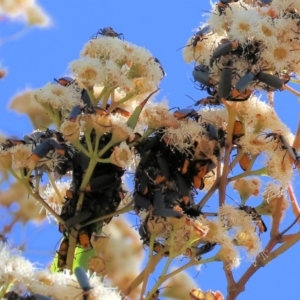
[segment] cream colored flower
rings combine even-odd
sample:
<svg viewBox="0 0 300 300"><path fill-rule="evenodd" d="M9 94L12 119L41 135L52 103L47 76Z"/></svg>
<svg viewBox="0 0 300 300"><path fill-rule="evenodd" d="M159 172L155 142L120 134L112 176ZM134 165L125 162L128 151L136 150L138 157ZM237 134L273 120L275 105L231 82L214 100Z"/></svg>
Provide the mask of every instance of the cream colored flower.
<svg viewBox="0 0 300 300"><path fill-rule="evenodd" d="M86 87L92 87L97 84L101 84L105 81L104 72L103 73L104 68L103 64L99 61L99 59L87 57L85 57L74 61L70 63L69 67L75 75L78 80Z"/></svg>
<svg viewBox="0 0 300 300"><path fill-rule="evenodd" d="M291 181L293 177L293 164L290 160L288 155L287 154L285 155L284 151L278 151L277 153L273 152L273 154L266 163L266 165L265 165L269 175L280 182L281 185L284 189L287 188Z"/></svg>
<svg viewBox="0 0 300 300"><path fill-rule="evenodd" d="M125 141L128 139L131 141L134 139L134 133L132 129L128 126L120 121L117 117L112 117L113 128L112 131L112 136L111 141L115 144Z"/></svg>
<svg viewBox="0 0 300 300"><path fill-rule="evenodd" d="M7 14L13 17L19 15L17 14L21 14L27 7L32 5L34 2L34 0L1 0L0 3L0 11L2 11Z"/></svg>
<svg viewBox="0 0 300 300"><path fill-rule="evenodd" d="M27 7L26 6L25 13L26 17L29 25L35 25L37 26L46 27L50 24L50 20L49 16L45 13L41 7L37 5L31 5Z"/></svg>
<svg viewBox="0 0 300 300"><path fill-rule="evenodd" d="M133 89L136 94L139 94L151 92L157 88L157 85L152 81L150 81L146 78L136 78L134 79L133 80Z"/></svg>
<svg viewBox="0 0 300 300"><path fill-rule="evenodd" d="M261 204L255 208L257 212L258 213L264 215L268 215L272 216L275 212L276 204L278 199L282 197L283 197L283 200L281 208L281 216L282 214L281 220L283 217L284 213L287 209L289 205L288 200L287 202L286 196L282 187L273 183L269 183L266 187L264 192L263 195L263 200Z"/></svg>
<svg viewBox="0 0 300 300"><path fill-rule="evenodd" d="M43 128L41 127L47 128L52 122L45 110L37 102L31 95L32 91L28 90L25 91L20 93L14 96L9 105L9 108L21 114L26 114L30 119L34 128Z"/></svg>
<svg viewBox="0 0 300 300"><path fill-rule="evenodd" d="M107 60L111 60L117 62L124 60L125 62L129 54L125 51L124 46L128 43L115 38L105 37L100 38L92 39L87 43L84 46L81 52L81 56L84 57L96 58L103 62Z"/></svg>
<svg viewBox="0 0 300 300"><path fill-rule="evenodd" d="M91 257L88 262L88 268L91 272L95 272L99 274L100 273L105 270L106 266L106 264L104 260L101 257L97 256L93 256L95 257Z"/></svg>
<svg viewBox="0 0 300 300"><path fill-rule="evenodd" d="M166 127L177 128L180 126L180 122L172 115L174 114L169 111L166 101L161 103L148 103L147 105L142 112L141 116L145 123L147 123L148 127L153 129L157 129L162 127Z"/></svg>
<svg viewBox="0 0 300 300"><path fill-rule="evenodd" d="M36 101L44 107L48 107L49 106L55 110L60 110L65 111L63 110L71 111L74 106L81 104L81 95L80 91L76 90L72 85L68 86L64 86L57 84L48 83L46 86L40 89L33 91L31 94L32 99Z"/></svg>
<svg viewBox="0 0 300 300"><path fill-rule="evenodd" d="M256 38L255 34L255 30L253 30L253 27L262 19L260 15L257 10L252 9L248 10L240 9L236 9L235 11L234 20L232 24L228 33L229 35L235 39L239 40L240 42L244 42L249 38L255 37Z"/></svg>
<svg viewBox="0 0 300 300"><path fill-rule="evenodd" d="M216 255L216 260L218 260L222 261L226 264L226 268L230 269L230 270L240 265L240 260L239 255L237 251L234 247L232 243L229 243L221 245L221 249L219 251Z"/></svg>
<svg viewBox="0 0 300 300"><path fill-rule="evenodd" d="M235 237L234 241L237 246L241 246L246 248L247 250L248 255L254 258L255 257L257 256L262 249L261 244L260 238L259 237L254 230L254 232L245 232L241 231L235 235Z"/></svg>
<svg viewBox="0 0 300 300"><path fill-rule="evenodd" d="M196 285L195 281L192 279L190 275L189 275L184 271L171 277L165 284L166 288L162 290L160 293L162 297L178 299L186 299L186 297L189 293L192 288Z"/></svg>
<svg viewBox="0 0 300 300"><path fill-rule="evenodd" d="M46 216L46 214L45 210L42 210L42 206L32 197L28 197L28 195L24 194L24 196L20 199L18 199L18 207L19 207L17 211L13 213L13 215L17 221L19 221L25 224L30 221L40 222L44 220Z"/></svg>
<svg viewBox="0 0 300 300"><path fill-rule="evenodd" d="M93 129L93 115L87 114L82 114L84 115L80 115L78 119L80 128L80 131L84 132L86 134L90 134Z"/></svg>
<svg viewBox="0 0 300 300"><path fill-rule="evenodd" d="M0 151L0 169L7 169L12 167L12 153L11 155L10 151Z"/></svg>
<svg viewBox="0 0 300 300"><path fill-rule="evenodd" d="M133 157L132 159L132 155L133 155L126 142L122 142L119 146L114 147L113 153L112 154L110 158L111 163L112 163L124 169L125 168L129 165L131 164Z"/></svg>
<svg viewBox="0 0 300 300"><path fill-rule="evenodd" d="M219 216L223 224L229 229L233 228L235 232L242 230L242 231L247 232L254 232L255 230L255 224L252 219L252 216L248 215L244 210L235 208L235 207L227 205L223 205L223 206L219 208Z"/></svg>
<svg viewBox="0 0 300 300"><path fill-rule="evenodd" d="M190 299L195 300L205 300L206 298L206 294L200 289L194 288L190 291L189 296L190 294Z"/></svg>
<svg viewBox="0 0 300 300"><path fill-rule="evenodd" d="M58 190L60 195L57 195L56 191L54 189L51 185L47 185L46 189L43 192L43 199L44 199L46 203L48 203L51 208L53 208L56 213L59 214L61 213L61 210L64 203L64 198L66 194L66 192L70 187L71 182L69 181L56 181L56 186Z"/></svg>
<svg viewBox="0 0 300 300"><path fill-rule="evenodd" d="M36 163L29 159L32 153L32 146L30 145L18 145L9 149L10 154L11 152L14 167L16 168L29 167L30 169L34 168L34 167Z"/></svg>
<svg viewBox="0 0 300 300"><path fill-rule="evenodd" d="M234 182L233 187L234 189L238 191L242 200L242 204L244 204L248 198L252 195L254 196L258 196L259 194L260 187L261 183L260 179L257 177L253 178L241 179L239 179Z"/></svg>
<svg viewBox="0 0 300 300"><path fill-rule="evenodd" d="M112 124L111 116L109 115L103 115L96 114L98 115L92 115L91 117L93 124L93 126L95 130L97 135L101 136L105 133L109 132L113 129Z"/></svg>
<svg viewBox="0 0 300 300"><path fill-rule="evenodd" d="M102 71L103 73L103 79L101 83L104 86L110 89L120 88L121 90L125 90L125 91L129 90L132 86L132 82L131 81L126 75L126 71L125 71L116 63L113 61L109 60L107 61L106 61Z"/></svg>
<svg viewBox="0 0 300 300"><path fill-rule="evenodd" d="M75 121L65 120L61 126L60 129L65 139L71 142L77 142L79 141L80 131L80 126L77 120Z"/></svg>

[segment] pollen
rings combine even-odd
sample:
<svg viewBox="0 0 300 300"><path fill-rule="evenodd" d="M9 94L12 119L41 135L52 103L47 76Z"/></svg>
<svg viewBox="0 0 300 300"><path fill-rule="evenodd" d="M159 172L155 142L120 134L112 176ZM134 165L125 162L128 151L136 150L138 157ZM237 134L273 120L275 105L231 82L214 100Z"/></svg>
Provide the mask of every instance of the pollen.
<svg viewBox="0 0 300 300"><path fill-rule="evenodd" d="M250 24L248 23L239 23L238 26L241 32L242 31L248 32L250 28Z"/></svg>
<svg viewBox="0 0 300 300"><path fill-rule="evenodd" d="M282 47L278 46L280 47L276 47L273 51L274 58L278 60L282 60L287 59L289 53L288 52L286 49L287 48Z"/></svg>
<svg viewBox="0 0 300 300"><path fill-rule="evenodd" d="M261 30L265 36L269 37L273 35L273 33L271 29L267 26L264 24L261 26Z"/></svg>

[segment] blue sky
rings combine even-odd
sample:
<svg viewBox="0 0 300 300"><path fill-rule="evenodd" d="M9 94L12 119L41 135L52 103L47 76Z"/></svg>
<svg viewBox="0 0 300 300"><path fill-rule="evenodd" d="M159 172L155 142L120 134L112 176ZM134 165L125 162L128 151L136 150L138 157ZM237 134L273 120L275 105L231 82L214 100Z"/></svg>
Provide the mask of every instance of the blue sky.
<svg viewBox="0 0 300 300"><path fill-rule="evenodd" d="M21 137L32 129L27 117L18 115L14 112L8 110L8 103L15 94L29 88L36 88L41 87L55 78L69 74L68 64L79 57L79 53L83 46L98 29L109 26L114 28L116 32L123 33L126 40L148 49L159 59L167 74L160 85L161 90L156 100L168 99L170 108L177 106L183 108L193 104L186 94L197 100L205 97L206 93L196 90L191 80L192 65L187 65L183 60L181 51L176 51L179 47L184 46L187 40L195 31L199 24L204 23L203 11L210 9L209 1L198 1L194 0L180 1L172 1L146 0L142 1L130 0L124 1L118 0L114 1L80 0L50 1L38 1L52 19L52 25L45 29L33 28L29 30L17 40L0 44L0 61L2 65L8 68L8 76L0 81L1 100L0 105L0 132L9 135ZM246 286L246 291L237 298L242 300L253 299L298 299L300 295L300 287L298 283L298 272L300 264L298 258L300 247L298 243L294 248L254 275ZM31 252L30 259L44 263L50 260L48 256L39 255L39 247L42 243L42 249L52 252L59 238L57 227L44 226L39 229L34 228L27 230L26 235L31 245L30 249L38 252ZM285 91L275 93L275 109L281 118L295 134L297 128L299 116L299 105L296 97ZM226 295L226 285L221 264L214 263L203 268L195 279L199 287L205 290L219 290ZM0 40L23 29L22 23L4 21L0 22ZM241 268L236 271L237 278L251 262L244 262ZM296 194L300 195L298 174L294 181ZM286 224L293 222L293 216L288 212L286 220ZM47 241L40 242L40 237L47 237ZM266 224L270 226L270 221L266 217ZM263 240L268 237L268 233L264 233ZM196 275L197 271L193 269L191 274ZM300 85L294 87L300 90ZM296 232L294 227L290 232ZM236 193L233 197L238 198ZM17 241L18 237L12 239Z"/></svg>

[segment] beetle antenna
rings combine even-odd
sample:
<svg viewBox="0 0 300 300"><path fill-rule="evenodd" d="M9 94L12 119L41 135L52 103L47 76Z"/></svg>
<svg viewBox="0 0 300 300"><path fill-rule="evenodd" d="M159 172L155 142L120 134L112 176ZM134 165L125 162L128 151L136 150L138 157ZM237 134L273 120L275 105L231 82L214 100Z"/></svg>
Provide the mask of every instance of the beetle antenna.
<svg viewBox="0 0 300 300"><path fill-rule="evenodd" d="M228 197L238 205L241 206L239 203L230 196L227 194L225 195Z"/></svg>
<svg viewBox="0 0 300 300"><path fill-rule="evenodd" d="M190 96L186 94L184 95L188 97L193 101L196 102L196 100L195 100Z"/></svg>
<svg viewBox="0 0 300 300"><path fill-rule="evenodd" d="M210 11L202 10L204 12L213 14L217 15L219 15L215 13Z"/></svg>
<svg viewBox="0 0 300 300"><path fill-rule="evenodd" d="M192 44L188 45L186 45L181 47L176 50L177 51L178 51L186 47L192 46Z"/></svg>

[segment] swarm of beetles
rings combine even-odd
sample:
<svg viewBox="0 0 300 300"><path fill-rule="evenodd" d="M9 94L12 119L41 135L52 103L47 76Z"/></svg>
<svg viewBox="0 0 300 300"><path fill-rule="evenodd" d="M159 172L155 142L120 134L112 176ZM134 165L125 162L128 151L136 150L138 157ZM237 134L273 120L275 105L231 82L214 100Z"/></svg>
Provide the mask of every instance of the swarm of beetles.
<svg viewBox="0 0 300 300"><path fill-rule="evenodd" d="M39 192L39 181L44 173L55 173L59 176L71 175L72 180L63 198L63 204L59 213L59 230L62 234L62 240L57 255L57 270L66 269L70 238L76 238L76 245L86 250L91 248L90 240L93 233L99 234L104 223L108 224L127 193L122 186L122 178L133 159L136 163L134 171L133 210L142 217L139 232L143 244L150 245L151 235L155 233L154 251L159 252L170 242L170 224L183 222L184 239L189 240L194 229L203 238L209 230L207 216L219 216L223 222L219 230L223 234L243 225L231 220L230 215L225 209L219 213L204 213L200 204L195 203L198 191L209 188L214 181L222 161L228 136L227 131L228 116L223 106L233 102L244 102L237 108L239 117L234 120L231 141L232 149L243 153L239 161L241 169L246 172L250 170L257 155L264 151L263 146L272 142L267 150L284 161L287 157L290 164L297 167L300 157L296 149L291 146L291 137L276 131L260 131L268 128L261 115L255 115L257 123L247 119L251 106L244 105L245 101L256 101L252 95L256 90L265 91L269 94L286 89L299 96L300 95L286 84L298 70L296 53L299 42L300 17L297 11L298 1L285 1L284 5L279 1L243 1L227 0L218 2L212 9L207 25L202 26L183 48L186 62L196 62L192 74L199 88L207 92L208 96L198 101L195 105L214 106L211 110L202 109L198 112L193 108L159 109L149 99L157 90L157 86L166 73L158 60L141 48L135 53L132 45L124 41L124 35L108 27L99 30L84 48L81 59L72 63L74 77L63 77L48 85L54 96L49 100L49 93L44 90L33 93L33 97L47 110L60 130L48 129L25 135L22 139L7 139L1 146L0 156L11 160L19 170L24 183L36 197ZM256 208L244 205L246 200L241 195L242 203L236 210L255 224L260 234L268 230L260 214L267 214L262 207ZM198 260L205 254L224 241L211 236L193 244L193 255L183 246L186 255ZM67 93L72 100L59 106L53 99ZM246 141L247 136L255 135L248 148ZM100 95L95 96L94 88L101 86ZM22 151L22 163L14 156ZM124 158L117 157L121 151L127 163L119 162ZM234 238L229 242L240 245L238 240ZM249 20L255 17L257 22L251 25ZM105 220L97 221L97 218L107 216ZM123 52L119 58L117 50ZM205 225L199 226L199 219ZM116 100L117 93L122 99ZM92 172L88 172L94 162ZM278 127L283 128L278 121Z"/></svg>

